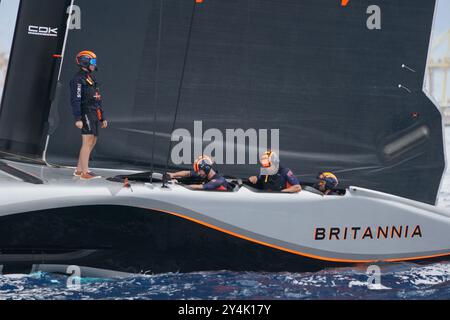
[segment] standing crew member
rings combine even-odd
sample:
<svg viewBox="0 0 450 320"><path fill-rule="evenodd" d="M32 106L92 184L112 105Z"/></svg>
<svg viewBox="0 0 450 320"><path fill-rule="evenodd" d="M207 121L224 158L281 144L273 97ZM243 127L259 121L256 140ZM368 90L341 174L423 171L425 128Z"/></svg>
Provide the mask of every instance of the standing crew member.
<svg viewBox="0 0 450 320"><path fill-rule="evenodd" d="M278 155L272 151L267 151L260 157L261 169L261 174L258 176L253 176L249 178L249 182L255 185L260 189L270 191L288 193L297 193L302 191L300 183L294 174L290 169L281 167Z"/></svg>
<svg viewBox="0 0 450 320"><path fill-rule="evenodd" d="M214 163L211 158L205 156L201 156L194 162L194 171L182 171L168 174L171 179L192 177L193 178L201 178L206 182L202 184L198 184L190 185L191 188L196 190L215 191L228 191L230 187L228 183L224 177L219 174L213 169Z"/></svg>
<svg viewBox="0 0 450 320"><path fill-rule="evenodd" d="M81 130L82 138L82 146L80 151L78 164L74 175L84 180L93 180L91 179L101 178L89 170L89 161L91 153L97 142L100 127L104 129L108 127L108 123L104 117L102 106L102 100L97 81L93 74L94 71L97 71L97 56L92 51L81 51L76 58L76 62L80 69L79 71L70 82L71 100L71 104L76 127Z"/></svg>

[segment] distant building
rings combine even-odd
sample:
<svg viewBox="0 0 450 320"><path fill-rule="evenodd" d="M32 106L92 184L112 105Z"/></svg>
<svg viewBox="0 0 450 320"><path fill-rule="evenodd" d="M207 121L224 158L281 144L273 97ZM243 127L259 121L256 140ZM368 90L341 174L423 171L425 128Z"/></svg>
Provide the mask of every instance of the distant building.
<svg viewBox="0 0 450 320"><path fill-rule="evenodd" d="M439 105L443 113L445 122L446 125L450 125L450 83L449 79L450 69L450 29L441 35L436 35L433 42L428 63L428 72L426 81L426 88L429 93Z"/></svg>
<svg viewBox="0 0 450 320"><path fill-rule="evenodd" d="M0 53L0 88L2 91L4 83L4 82L6 75L6 71L8 63L8 60L5 53Z"/></svg>
<svg viewBox="0 0 450 320"><path fill-rule="evenodd" d="M0 52L0 102L2 97L4 84L6 76L8 61L7 57L6 59L6 54L2 52L1 54Z"/></svg>

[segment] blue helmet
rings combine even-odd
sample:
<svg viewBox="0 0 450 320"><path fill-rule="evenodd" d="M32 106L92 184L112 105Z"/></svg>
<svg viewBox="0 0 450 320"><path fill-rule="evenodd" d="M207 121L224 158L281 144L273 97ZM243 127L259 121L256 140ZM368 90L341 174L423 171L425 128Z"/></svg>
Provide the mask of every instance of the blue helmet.
<svg viewBox="0 0 450 320"><path fill-rule="evenodd" d="M320 172L317 177L319 180L319 185L321 185L326 188L324 189L330 190L336 187L339 183L338 179L336 175L330 172Z"/></svg>
<svg viewBox="0 0 450 320"><path fill-rule="evenodd" d="M97 57L95 53L94 52L85 50L79 53L78 54L76 58L77 65L81 67L87 68L92 65L93 66L97 67Z"/></svg>
<svg viewBox="0 0 450 320"><path fill-rule="evenodd" d="M214 163L212 159L206 156L200 156L194 163L194 171L197 173L201 170L205 172L207 176L210 173L213 168L213 165Z"/></svg>

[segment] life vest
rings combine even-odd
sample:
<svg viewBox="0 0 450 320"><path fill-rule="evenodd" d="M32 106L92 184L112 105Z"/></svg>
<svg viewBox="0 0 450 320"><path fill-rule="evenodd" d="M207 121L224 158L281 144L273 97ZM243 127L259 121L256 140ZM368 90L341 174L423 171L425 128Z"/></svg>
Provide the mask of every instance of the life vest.
<svg viewBox="0 0 450 320"><path fill-rule="evenodd" d="M292 186L285 180L280 172L278 172L278 173L274 175L270 175L262 176L262 186L264 190L266 190L278 192L288 188Z"/></svg>
<svg viewBox="0 0 450 320"><path fill-rule="evenodd" d="M78 76L82 86L81 89L81 105L82 111L86 113L91 110L95 110L101 106L102 101L98 84L94 76L84 71L80 71L77 76Z"/></svg>

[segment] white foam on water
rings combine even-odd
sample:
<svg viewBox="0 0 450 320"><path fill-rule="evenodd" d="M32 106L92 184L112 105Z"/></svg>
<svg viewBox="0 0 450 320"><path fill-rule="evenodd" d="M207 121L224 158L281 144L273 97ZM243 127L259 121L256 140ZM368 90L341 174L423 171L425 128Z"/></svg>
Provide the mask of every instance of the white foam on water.
<svg viewBox="0 0 450 320"><path fill-rule="evenodd" d="M431 286L438 285L443 283L450 282L450 264L444 263L438 263L433 265L410 268L410 270L401 272L396 276L404 282L408 282L415 286L419 287L424 286Z"/></svg>

